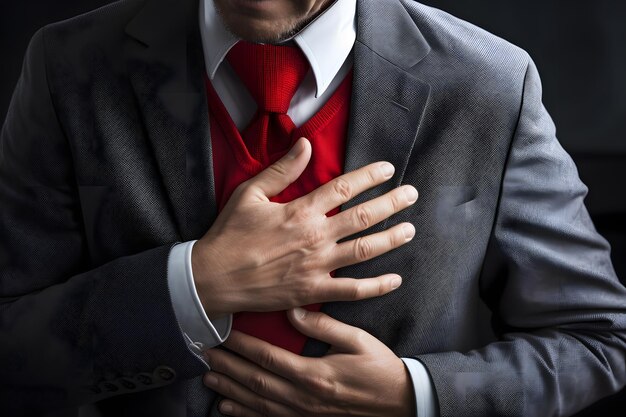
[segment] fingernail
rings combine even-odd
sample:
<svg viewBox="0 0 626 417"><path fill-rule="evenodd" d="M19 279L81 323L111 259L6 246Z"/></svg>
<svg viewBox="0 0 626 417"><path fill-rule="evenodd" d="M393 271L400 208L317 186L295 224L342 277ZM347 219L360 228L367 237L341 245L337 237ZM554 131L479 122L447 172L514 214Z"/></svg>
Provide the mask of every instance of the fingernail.
<svg viewBox="0 0 626 417"><path fill-rule="evenodd" d="M229 403L221 403L220 406L220 411L224 413L231 413L233 410L233 408L231 404Z"/></svg>
<svg viewBox="0 0 626 417"><path fill-rule="evenodd" d="M218 381L217 377L215 375L208 373L210 374L205 375L205 384L211 386L216 386Z"/></svg>
<svg viewBox="0 0 626 417"><path fill-rule="evenodd" d="M300 320L304 319L307 313L306 310L299 307L296 307L294 310L294 314L296 318Z"/></svg>
<svg viewBox="0 0 626 417"><path fill-rule="evenodd" d="M298 139L297 143L291 148L287 155L288 159L294 159L302 152L304 147L303 148L302 140Z"/></svg>
<svg viewBox="0 0 626 417"><path fill-rule="evenodd" d="M391 285L392 290L394 290L401 286L402 280L400 277L397 277L392 280Z"/></svg>
<svg viewBox="0 0 626 417"><path fill-rule="evenodd" d="M415 228L410 224L405 224L402 228L403 233L406 240L412 239L415 234Z"/></svg>
<svg viewBox="0 0 626 417"><path fill-rule="evenodd" d="M416 189L414 187L410 186L406 186L404 189L405 194L407 199L409 203L411 203L415 202L418 198L418 193Z"/></svg>
<svg viewBox="0 0 626 417"><path fill-rule="evenodd" d="M388 163L384 163L381 167L383 174L385 178L389 178L394 175L395 170L394 166L392 164Z"/></svg>

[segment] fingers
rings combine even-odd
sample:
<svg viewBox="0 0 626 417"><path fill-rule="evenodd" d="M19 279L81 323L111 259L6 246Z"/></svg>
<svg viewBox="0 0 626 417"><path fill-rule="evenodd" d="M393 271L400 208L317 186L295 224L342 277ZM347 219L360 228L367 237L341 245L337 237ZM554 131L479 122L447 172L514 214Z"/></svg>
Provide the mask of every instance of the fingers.
<svg viewBox="0 0 626 417"><path fill-rule="evenodd" d="M211 371L205 374L203 380L206 386L228 398L244 406L237 409L234 408L224 414L231 415L236 415L256 417L257 415L283 417L293 416L294 412L284 405L268 399L239 383L227 375ZM224 403L220 403L220 412L226 404L236 405L233 401L229 401ZM249 413L249 410L256 410L257 414ZM242 414L233 414L233 412L241 412ZM244 411L250 414L243 414Z"/></svg>
<svg viewBox="0 0 626 417"><path fill-rule="evenodd" d="M294 381L298 381L300 375L306 374L310 371L307 366L307 358L301 356L257 338L236 330L232 330L229 336L223 345L230 350L257 364L263 368L288 380Z"/></svg>
<svg viewBox="0 0 626 417"><path fill-rule="evenodd" d="M336 178L319 187L310 193L295 200L291 204L301 207L312 208L314 212L321 213L326 213L348 201L357 195L368 189L380 184L386 181L392 177L394 172L394 166L387 162L376 162L343 175Z"/></svg>
<svg viewBox="0 0 626 417"><path fill-rule="evenodd" d="M328 268L332 270L368 260L381 255L391 250L408 243L415 236L415 227L410 223L401 223L381 232L372 234L337 244L333 251L333 255L328 260Z"/></svg>
<svg viewBox="0 0 626 417"><path fill-rule="evenodd" d="M233 380L257 394L268 399L289 405L300 398L300 394L293 384L293 383L249 360L235 355L222 349L210 349L206 354L213 373L227 375ZM205 382L210 383L208 379L209 375L205 375Z"/></svg>
<svg viewBox="0 0 626 417"><path fill-rule="evenodd" d="M337 240L366 229L386 219L392 215L410 206L416 202L418 197L418 192L412 185L405 185L389 192L384 195L351 208L332 217L328 218L329 226L332 234Z"/></svg>
<svg viewBox="0 0 626 417"><path fill-rule="evenodd" d="M353 352L358 352L367 341L368 333L358 328L339 321L321 312L313 312L300 308L295 308L288 311L288 317L290 321L296 329L305 335L330 344L335 349L339 348L340 351Z"/></svg>
<svg viewBox="0 0 626 417"><path fill-rule="evenodd" d="M322 300L322 302L343 301L354 301L381 296L386 294L396 289L401 285L402 281L401 277L396 274L388 274L377 277L356 279L354 278L330 278L321 280L314 292L316 300Z"/></svg>
<svg viewBox="0 0 626 417"><path fill-rule="evenodd" d="M270 415L278 417L299 417L299 415L294 412L290 412L289 414L262 414L238 402L230 400L224 400L220 402L219 407L220 412L225 415L237 417L266 417Z"/></svg>
<svg viewBox="0 0 626 417"><path fill-rule="evenodd" d="M231 416L240 417L264 417L263 415L237 402L230 400L224 400L219 403L218 408L222 414Z"/></svg>
<svg viewBox="0 0 626 417"><path fill-rule="evenodd" d="M270 198L280 193L298 178L302 173L306 167L310 159L311 153L311 146L309 141L305 138L300 138L286 155L271 165L249 180L243 183L246 187L255 191L259 191L261 197Z"/></svg>

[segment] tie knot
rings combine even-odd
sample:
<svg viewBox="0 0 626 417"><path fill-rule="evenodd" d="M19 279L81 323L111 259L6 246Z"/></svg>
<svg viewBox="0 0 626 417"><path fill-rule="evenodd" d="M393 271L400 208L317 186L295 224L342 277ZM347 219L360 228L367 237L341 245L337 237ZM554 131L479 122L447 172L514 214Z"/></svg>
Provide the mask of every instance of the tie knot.
<svg viewBox="0 0 626 417"><path fill-rule="evenodd" d="M298 87L304 78L309 68L307 59L298 47L290 46L254 43L241 40L231 48L226 57L235 72L246 87L262 111L278 113L287 113L291 101Z"/></svg>

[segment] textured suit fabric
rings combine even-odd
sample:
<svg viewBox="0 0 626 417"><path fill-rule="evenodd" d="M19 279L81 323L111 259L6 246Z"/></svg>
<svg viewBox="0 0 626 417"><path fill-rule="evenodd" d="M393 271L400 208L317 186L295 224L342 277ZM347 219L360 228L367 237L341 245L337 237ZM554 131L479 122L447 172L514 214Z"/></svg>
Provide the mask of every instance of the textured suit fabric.
<svg viewBox="0 0 626 417"><path fill-rule="evenodd" d="M465 22L410 0L360 0L357 5L357 32L350 120L344 168L347 172L373 161L388 160L397 167L394 179L357 197L341 209L373 198L401 184L414 184L421 194L417 204L360 234L378 231L405 220L413 223L418 233L409 244L367 262L338 270L336 275L363 277L397 271L404 279L402 287L383 297L363 301L325 303L322 311L344 322L367 330L401 357L413 357L425 364L434 382L441 416L566 416L626 384L626 293L610 265L608 243L596 233L582 201L587 191L578 178L574 164L556 141L554 127L541 102L541 87L535 66L524 51ZM170 416L201 415L208 406L219 416L212 391L196 403L185 405L185 392L206 369L183 340L168 299L165 266L173 242L200 238L216 217L206 99L202 84L203 61L197 29L197 2L125 0L71 20L47 26L33 37L2 133L0 155L0 355L3 371L0 405L7 414L113 416L133 415ZM309 338L302 354L319 357L329 346Z"/></svg>

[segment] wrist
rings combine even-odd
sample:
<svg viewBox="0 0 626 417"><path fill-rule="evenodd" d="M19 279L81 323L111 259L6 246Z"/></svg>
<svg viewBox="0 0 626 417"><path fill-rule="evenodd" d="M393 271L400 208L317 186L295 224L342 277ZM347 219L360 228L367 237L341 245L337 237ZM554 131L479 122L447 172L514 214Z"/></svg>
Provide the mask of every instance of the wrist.
<svg viewBox="0 0 626 417"><path fill-rule="evenodd" d="M400 393L399 406L399 416L412 417L420 417L417 415L415 389L413 383L413 379L410 371L403 360L399 358L399 360L402 364L403 373L403 377L399 379L402 383L398 391Z"/></svg>
<svg viewBox="0 0 626 417"><path fill-rule="evenodd" d="M227 307L225 291L221 290L220 283L222 280L217 273L208 273L217 269L217 264L207 260L207 253L210 249L205 243L203 239L196 242L192 248L191 257L191 274L198 296L206 314L210 320L217 320L235 312Z"/></svg>

